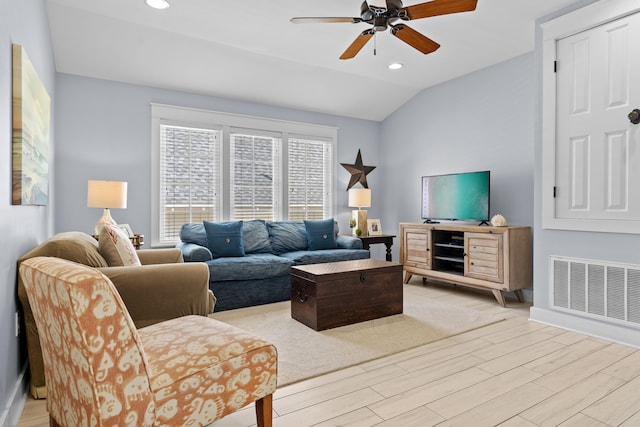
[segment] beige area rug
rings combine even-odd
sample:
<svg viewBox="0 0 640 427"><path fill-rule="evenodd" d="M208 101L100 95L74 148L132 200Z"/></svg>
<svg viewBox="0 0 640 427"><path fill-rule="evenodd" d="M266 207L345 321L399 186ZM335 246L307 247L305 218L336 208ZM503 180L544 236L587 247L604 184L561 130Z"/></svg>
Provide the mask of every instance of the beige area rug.
<svg viewBox="0 0 640 427"><path fill-rule="evenodd" d="M448 304L429 297L429 290L419 285L404 285L404 312L401 314L318 332L291 318L290 313L290 301L214 313L212 317L240 328L271 342L278 348L278 385L282 386L413 348L422 345L503 320L503 316L487 314L473 309Z"/></svg>

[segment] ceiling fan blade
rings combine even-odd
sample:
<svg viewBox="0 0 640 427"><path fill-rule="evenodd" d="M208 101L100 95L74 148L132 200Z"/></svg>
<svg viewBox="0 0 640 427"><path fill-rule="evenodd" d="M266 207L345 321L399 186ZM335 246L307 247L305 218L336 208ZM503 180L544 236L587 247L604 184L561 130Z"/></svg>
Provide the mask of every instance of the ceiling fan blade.
<svg viewBox="0 0 640 427"><path fill-rule="evenodd" d="M441 15L463 12L476 10L477 0L434 0L427 2L406 7L401 10L406 12L408 18L412 20Z"/></svg>
<svg viewBox="0 0 640 427"><path fill-rule="evenodd" d="M439 44L427 37L407 26L403 24L399 24L392 27L391 32L393 35L418 50L424 54L428 54L437 50L440 46Z"/></svg>
<svg viewBox="0 0 640 427"><path fill-rule="evenodd" d="M341 60L350 59L356 56L374 34L374 30L370 29L362 32L354 41L345 51L340 57Z"/></svg>
<svg viewBox="0 0 640 427"><path fill-rule="evenodd" d="M295 17L290 19L290 22L297 24L306 23L358 23L362 21L362 18L342 17Z"/></svg>

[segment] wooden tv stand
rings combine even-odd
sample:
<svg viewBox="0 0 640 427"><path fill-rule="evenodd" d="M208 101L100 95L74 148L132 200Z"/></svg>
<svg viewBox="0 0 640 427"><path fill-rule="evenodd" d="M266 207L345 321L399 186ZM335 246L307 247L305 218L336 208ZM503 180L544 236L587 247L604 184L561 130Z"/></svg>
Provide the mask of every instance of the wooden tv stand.
<svg viewBox="0 0 640 427"><path fill-rule="evenodd" d="M404 269L404 284L408 282L414 274L421 276L425 279L432 278L452 283L491 291L501 306L506 306L503 291L513 291L519 301L523 302L522 289L532 285L532 247L530 227L502 227L467 225L411 223L400 223L400 262Z"/></svg>

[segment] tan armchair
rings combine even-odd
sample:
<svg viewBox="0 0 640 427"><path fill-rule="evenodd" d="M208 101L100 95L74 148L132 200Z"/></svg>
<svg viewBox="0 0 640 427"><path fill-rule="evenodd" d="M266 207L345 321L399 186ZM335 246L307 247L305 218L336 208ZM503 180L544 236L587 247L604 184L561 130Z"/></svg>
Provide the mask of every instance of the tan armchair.
<svg viewBox="0 0 640 427"><path fill-rule="evenodd" d="M277 354L274 345L232 326L204 316L187 316L136 329L119 295L111 281L97 270L57 258L37 257L22 262L19 270L40 334L48 392L47 406L51 426L106 426L125 425L148 426L204 426L255 401L257 425L270 427L272 422L272 396L277 384Z"/></svg>
<svg viewBox="0 0 640 427"><path fill-rule="evenodd" d="M18 261L18 267L25 260L39 256L57 257L95 268L109 277L120 294L137 328L146 326L170 319L191 314L206 316L214 311L215 298L208 287L209 271L205 263L183 263L182 254L178 249L150 249L137 251L142 266L109 267L99 251L96 239L86 233L78 232L65 232L55 235L21 257ZM46 398L47 394L41 348L37 328L22 280L18 276L18 296L23 307L31 381L30 392L36 398Z"/></svg>

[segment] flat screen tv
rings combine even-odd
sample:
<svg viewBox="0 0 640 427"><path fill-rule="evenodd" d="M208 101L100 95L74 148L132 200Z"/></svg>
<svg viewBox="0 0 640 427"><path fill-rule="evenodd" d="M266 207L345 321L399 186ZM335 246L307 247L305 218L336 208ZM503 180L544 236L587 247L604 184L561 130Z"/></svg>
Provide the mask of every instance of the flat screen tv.
<svg viewBox="0 0 640 427"><path fill-rule="evenodd" d="M461 173L427 176L422 176L422 191L421 218L427 222L438 220L453 220L488 221L490 212L489 204L490 200L490 171Z"/></svg>

